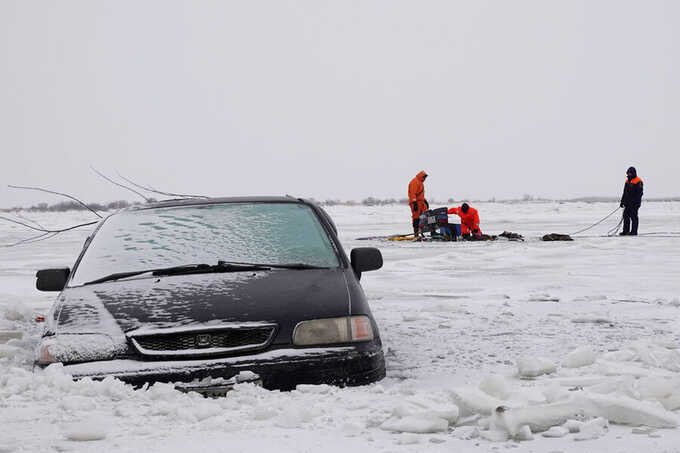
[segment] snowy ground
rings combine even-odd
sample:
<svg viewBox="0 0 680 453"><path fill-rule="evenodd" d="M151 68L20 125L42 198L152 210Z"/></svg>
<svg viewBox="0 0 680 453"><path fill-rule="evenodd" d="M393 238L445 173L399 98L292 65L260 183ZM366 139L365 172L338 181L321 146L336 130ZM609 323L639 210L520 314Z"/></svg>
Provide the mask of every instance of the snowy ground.
<svg viewBox="0 0 680 453"><path fill-rule="evenodd" d="M397 243L354 240L360 236L409 232L408 207L330 207L346 249L371 245L380 247L386 260L383 270L365 274L362 282L381 330L387 360L388 378L376 385L359 388L304 387L289 393L271 392L242 384L226 398L214 400L179 393L164 385L136 391L116 381L74 383L57 369L32 374L29 363L39 330L32 317L47 311L54 296L33 290L35 269L72 264L88 232L74 231L45 242L1 250L0 273L0 451L259 451L275 446L278 451L376 452L451 451L555 451L680 452L680 428L663 429L678 424L680 403L680 237L598 238L617 222L613 219L572 243L542 243L537 236L550 232L570 233L604 216L614 208L610 204L538 203L509 205L480 203L483 231L496 234L506 230L525 234L527 242L463 243ZM646 203L641 212L641 231L680 232L680 203ZM60 226L90 219L83 213L31 215L43 225ZM24 230L0 222L0 244L10 243L25 237ZM548 432L557 438L543 437L545 428L562 425L568 418L587 423L575 434L556 427ZM518 362L526 375L549 372L532 379L518 377ZM20 332L23 338L8 340L6 332ZM508 408L502 413L490 414L500 404ZM534 440L523 440L530 429Z"/></svg>

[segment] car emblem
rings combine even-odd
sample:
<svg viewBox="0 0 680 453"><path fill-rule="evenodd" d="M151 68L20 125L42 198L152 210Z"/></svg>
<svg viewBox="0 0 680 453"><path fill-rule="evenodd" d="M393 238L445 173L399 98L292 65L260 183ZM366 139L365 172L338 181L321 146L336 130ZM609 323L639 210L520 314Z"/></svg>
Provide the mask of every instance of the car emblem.
<svg viewBox="0 0 680 453"><path fill-rule="evenodd" d="M207 347L211 346L212 342L212 339L210 334L201 334L196 336L196 345L199 347Z"/></svg>

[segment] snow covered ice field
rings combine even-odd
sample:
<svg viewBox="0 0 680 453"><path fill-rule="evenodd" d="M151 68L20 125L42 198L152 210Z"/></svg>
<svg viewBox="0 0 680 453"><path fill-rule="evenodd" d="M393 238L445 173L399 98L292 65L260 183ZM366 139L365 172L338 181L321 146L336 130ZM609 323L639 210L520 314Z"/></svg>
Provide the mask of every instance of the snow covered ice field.
<svg viewBox="0 0 680 453"><path fill-rule="evenodd" d="M537 237L550 232L570 233L606 215L614 206L602 203L533 203L511 204L478 203L484 232L497 233L507 230L524 234L527 242L463 243L423 243L356 241L357 237L410 231L408 207L329 207L347 251L356 246L378 246L386 259L383 270L365 274L362 281L383 338L388 377L376 385L345 389L306 385L292 392L271 392L244 383L224 398L214 400L177 392L167 384L137 391L116 381L74 383L55 366L33 373L30 365L40 329L31 319L47 312L55 295L34 290L34 272L40 268L72 265L88 232L84 229L67 233L48 241L1 250L0 273L0 451L259 451L275 446L278 451L474 452L501 451L680 452L680 277L680 237L597 238L616 223L614 217L574 242L543 243ZM680 231L680 203L646 203L641 210L641 231ZM91 219L84 213L26 215L44 225L61 226ZM23 228L0 222L0 243L10 243L28 236Z"/></svg>

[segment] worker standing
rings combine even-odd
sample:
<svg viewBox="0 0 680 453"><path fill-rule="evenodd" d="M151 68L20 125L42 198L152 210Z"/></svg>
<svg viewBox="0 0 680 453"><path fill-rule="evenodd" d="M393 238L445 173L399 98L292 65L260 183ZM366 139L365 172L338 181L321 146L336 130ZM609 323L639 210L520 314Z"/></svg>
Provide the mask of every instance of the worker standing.
<svg viewBox="0 0 680 453"><path fill-rule="evenodd" d="M643 181L638 177L635 167L630 167L627 171L627 178L624 187L620 205L624 209L623 216L623 231L619 234L623 236L630 235L637 236L639 223L638 212L640 207L643 194Z"/></svg>
<svg viewBox="0 0 680 453"><path fill-rule="evenodd" d="M414 233L414 237L418 237L419 223L420 215L428 209L429 209L429 204L425 198L424 180L428 177L425 171L420 171L410 182L408 188L408 199L412 214L412 222Z"/></svg>
<svg viewBox="0 0 680 453"><path fill-rule="evenodd" d="M464 202L461 206L448 209L448 214L457 214L461 219L461 231L462 237L467 239L471 238L480 238L482 234L479 227L480 221L478 211Z"/></svg>

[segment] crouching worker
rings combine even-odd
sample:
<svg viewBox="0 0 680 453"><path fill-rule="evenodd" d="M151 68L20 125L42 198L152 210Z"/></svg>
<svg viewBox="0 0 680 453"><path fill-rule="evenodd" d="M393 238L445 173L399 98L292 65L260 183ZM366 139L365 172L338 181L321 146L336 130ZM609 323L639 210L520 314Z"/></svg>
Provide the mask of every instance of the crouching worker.
<svg viewBox="0 0 680 453"><path fill-rule="evenodd" d="M477 210L471 207L467 203L463 203L461 206L448 209L448 214L455 214L459 216L461 220L461 234L464 239L479 238L483 235L479 227L480 222L478 212Z"/></svg>
<svg viewBox="0 0 680 453"><path fill-rule="evenodd" d="M429 209L429 204L425 198L424 181L428 176L424 171L420 171L410 182L408 188L408 199L412 214L412 222L414 233L414 238L418 239L419 227L419 223L420 215L428 209Z"/></svg>

